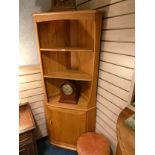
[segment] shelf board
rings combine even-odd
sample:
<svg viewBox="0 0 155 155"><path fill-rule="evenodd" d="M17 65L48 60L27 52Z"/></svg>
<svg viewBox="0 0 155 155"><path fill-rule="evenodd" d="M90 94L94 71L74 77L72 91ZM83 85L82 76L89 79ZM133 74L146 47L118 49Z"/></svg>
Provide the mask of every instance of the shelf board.
<svg viewBox="0 0 155 155"><path fill-rule="evenodd" d="M82 72L81 71L69 70L65 70L67 71L63 71L59 72L61 71L55 72L50 73L52 74L44 75L44 78L52 78L67 79L73 80L88 81L92 81L92 79L90 75Z"/></svg>
<svg viewBox="0 0 155 155"><path fill-rule="evenodd" d="M76 47L56 47L54 48L40 48L40 51L44 52L45 51L56 51L65 52L66 51L77 52L81 51L86 52L93 52L93 49L86 48Z"/></svg>
<svg viewBox="0 0 155 155"><path fill-rule="evenodd" d="M86 111L90 110L87 108L88 100L85 98L81 96L78 101L78 104L73 104L65 103L61 103L59 102L60 96L58 95L50 98L49 97L49 102L45 104L48 104L46 105L51 106L57 108L62 108L69 109L78 110L82 111L80 110Z"/></svg>

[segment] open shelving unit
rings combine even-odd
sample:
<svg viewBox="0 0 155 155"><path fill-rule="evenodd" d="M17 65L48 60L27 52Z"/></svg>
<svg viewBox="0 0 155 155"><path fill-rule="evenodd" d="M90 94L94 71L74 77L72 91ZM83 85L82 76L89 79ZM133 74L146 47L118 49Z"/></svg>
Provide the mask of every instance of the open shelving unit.
<svg viewBox="0 0 155 155"><path fill-rule="evenodd" d="M77 139L82 133L90 131L95 131L96 105L96 90L98 70L100 39L101 28L102 14L94 10L88 10L86 11L73 11L57 12L45 13L33 14L36 32L37 42L42 72L42 78L45 90L45 106L46 120L48 132L48 136L51 143L65 148L76 149L76 143ZM77 104L59 103L60 93L60 85L67 80L74 80L79 85L80 89L80 96Z"/></svg>

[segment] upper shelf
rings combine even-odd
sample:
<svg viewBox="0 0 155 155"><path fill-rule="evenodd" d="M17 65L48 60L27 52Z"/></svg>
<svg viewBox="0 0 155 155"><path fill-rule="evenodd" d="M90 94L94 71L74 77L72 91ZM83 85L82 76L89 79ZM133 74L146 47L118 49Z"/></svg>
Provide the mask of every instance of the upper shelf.
<svg viewBox="0 0 155 155"><path fill-rule="evenodd" d="M88 81L92 81L92 79L90 75L82 72L81 71L69 70L65 70L67 71L62 72L64 71L59 72L61 71L55 72L50 73L52 74L44 75L44 78L53 78L68 79L73 80Z"/></svg>
<svg viewBox="0 0 155 155"><path fill-rule="evenodd" d="M60 51L65 52L66 51L77 52L81 51L86 52L93 52L93 49L86 48L76 47L57 47L53 48L40 48L40 51L43 51L41 52L46 51Z"/></svg>

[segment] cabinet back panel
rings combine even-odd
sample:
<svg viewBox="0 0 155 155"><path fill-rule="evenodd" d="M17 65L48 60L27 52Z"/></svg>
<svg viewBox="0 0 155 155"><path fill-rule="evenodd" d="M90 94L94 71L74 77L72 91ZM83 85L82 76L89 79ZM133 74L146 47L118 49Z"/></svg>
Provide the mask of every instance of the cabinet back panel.
<svg viewBox="0 0 155 155"><path fill-rule="evenodd" d="M51 51L53 52L43 52L42 55L43 66L44 74L52 74L52 72L60 72L68 70L73 70L78 71L78 70L88 74L91 75L93 74L92 70L93 66L93 57L94 53L92 52L59 52L55 52Z"/></svg>
<svg viewBox="0 0 155 155"><path fill-rule="evenodd" d="M86 82L82 81L79 81L80 89L80 95L82 95L87 101L89 99L91 90L91 86L92 82L88 82L84 81ZM89 103L89 102L88 101L88 103Z"/></svg>
<svg viewBox="0 0 155 155"><path fill-rule="evenodd" d="M38 23L38 32L39 38L40 48L45 48L64 47L71 47L69 46L76 47L93 48L93 40L94 28L94 24L92 21L88 20L56 20L54 21Z"/></svg>
<svg viewBox="0 0 155 155"><path fill-rule="evenodd" d="M72 52L71 55L71 68L73 69L77 69L85 73L88 73L90 75L94 74L92 73L93 63L93 54L95 53L91 52Z"/></svg>
<svg viewBox="0 0 155 155"><path fill-rule="evenodd" d="M48 48L63 46L68 46L69 44L69 22L68 20L64 21L59 20L57 21L46 22L40 23L38 25L38 29L40 41L40 47L43 48Z"/></svg>
<svg viewBox="0 0 155 155"><path fill-rule="evenodd" d="M91 48L92 50L93 46L93 39L94 29L93 25L94 26L92 21L86 20L76 20L74 21L70 21L70 30L71 46L75 46L82 47Z"/></svg>
<svg viewBox="0 0 155 155"><path fill-rule="evenodd" d="M51 97L56 96L60 94L60 85L65 81L61 79L45 79L45 82L47 94L47 98L49 99Z"/></svg>
<svg viewBox="0 0 155 155"><path fill-rule="evenodd" d="M47 94L48 100L51 96L52 97L59 95L60 95L60 88L61 84L66 80L60 79L45 79L45 82ZM83 81L76 81L80 88L80 95L84 97L86 99L88 99L90 94L90 92L91 82Z"/></svg>
<svg viewBox="0 0 155 155"><path fill-rule="evenodd" d="M64 70L69 69L71 68L70 59L70 52L45 52L41 54L43 55L42 56L43 66L44 74L51 74L52 72L61 71L66 71Z"/></svg>

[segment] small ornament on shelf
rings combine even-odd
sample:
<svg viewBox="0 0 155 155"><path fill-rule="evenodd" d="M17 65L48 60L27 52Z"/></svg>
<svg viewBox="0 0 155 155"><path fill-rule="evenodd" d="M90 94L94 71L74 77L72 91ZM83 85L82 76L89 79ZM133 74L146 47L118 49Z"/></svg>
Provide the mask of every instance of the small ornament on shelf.
<svg viewBox="0 0 155 155"><path fill-rule="evenodd" d="M65 11L70 10L76 10L76 0L52 0L51 2L52 4L51 11L64 11L67 10Z"/></svg>

